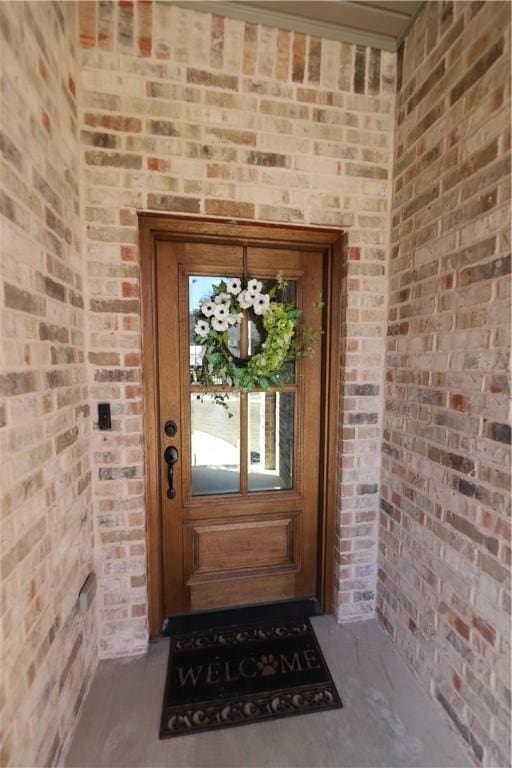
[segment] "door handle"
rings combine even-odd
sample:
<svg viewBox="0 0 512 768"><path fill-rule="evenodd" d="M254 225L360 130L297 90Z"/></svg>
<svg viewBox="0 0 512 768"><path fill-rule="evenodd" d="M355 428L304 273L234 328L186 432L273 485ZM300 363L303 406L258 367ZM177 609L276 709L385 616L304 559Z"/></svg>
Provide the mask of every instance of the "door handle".
<svg viewBox="0 0 512 768"><path fill-rule="evenodd" d="M174 464L178 461L179 457L179 453L177 448L173 446L168 446L164 452L164 459L167 464L168 468L168 482L167 497L171 499L175 498L176 494L176 490L173 486L174 478L173 480L174 468Z"/></svg>

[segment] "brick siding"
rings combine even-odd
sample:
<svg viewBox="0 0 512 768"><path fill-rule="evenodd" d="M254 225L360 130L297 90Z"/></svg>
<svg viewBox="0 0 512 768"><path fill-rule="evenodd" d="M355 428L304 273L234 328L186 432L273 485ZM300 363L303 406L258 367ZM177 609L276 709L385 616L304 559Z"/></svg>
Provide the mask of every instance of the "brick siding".
<svg viewBox="0 0 512 768"><path fill-rule="evenodd" d="M76 603L80 588L92 568L92 522L90 448L90 416L86 389L82 244L79 193L79 162L77 90L78 76L75 41L76 9L72 3L4 3L0 9L2 92L0 147L2 279L0 287L2 360L0 375L0 447L2 462L1 497L1 675L0 716L2 724L0 764L38 766L58 762L97 660L95 606L84 617L78 616Z"/></svg>
<svg viewBox="0 0 512 768"><path fill-rule="evenodd" d="M510 4L500 2L428 2L411 31L399 58L393 197L381 508L378 607L381 621L433 699L437 700L477 761L487 766L506 766L510 752L510 447L510 428L507 422L509 394L510 290Z"/></svg>

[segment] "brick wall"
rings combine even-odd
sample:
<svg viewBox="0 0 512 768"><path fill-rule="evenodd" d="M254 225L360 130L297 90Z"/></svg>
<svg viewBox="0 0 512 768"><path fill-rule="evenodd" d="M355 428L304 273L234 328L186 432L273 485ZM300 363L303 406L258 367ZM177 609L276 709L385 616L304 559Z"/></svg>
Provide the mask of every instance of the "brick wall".
<svg viewBox="0 0 512 768"><path fill-rule="evenodd" d="M510 544L509 495L510 428L507 424L510 305L510 4L499 2L429 3L417 20L398 58L398 85L393 196L388 339L386 367L378 608L381 621L431 695L437 700L475 758L488 766L508 765L510 713Z"/></svg>
<svg viewBox="0 0 512 768"><path fill-rule="evenodd" d="M140 351L139 278L136 211L152 210L238 217L346 227L349 233L344 292L344 418L340 464L340 500L337 577L340 618L359 617L373 613L374 602L385 309L385 264L389 234L389 208L396 55L150 2L81 3L80 38L83 92L81 128L90 306L91 403L103 398L114 403L112 434L96 433L92 457L101 590L102 655L141 651L146 646L146 571Z"/></svg>
<svg viewBox="0 0 512 768"><path fill-rule="evenodd" d="M47 765L58 760L64 739L68 736L95 663L96 649L94 608L81 618L76 611L77 594L92 566L92 522L89 453L89 412L85 390L83 274L79 196L79 160L76 89L78 83L75 39L76 15L73 3L4 3L0 9L2 96L0 145L2 282L0 289L2 356L0 378L0 446L2 462L1 539L0 574L2 585L0 608L2 689L0 699L2 730L1 765Z"/></svg>

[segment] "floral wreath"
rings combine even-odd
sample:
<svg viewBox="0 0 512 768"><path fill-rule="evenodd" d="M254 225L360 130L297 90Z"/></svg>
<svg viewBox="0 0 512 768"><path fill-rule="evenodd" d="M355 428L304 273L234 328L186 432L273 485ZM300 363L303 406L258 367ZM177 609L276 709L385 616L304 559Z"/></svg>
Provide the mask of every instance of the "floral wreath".
<svg viewBox="0 0 512 768"><path fill-rule="evenodd" d="M194 329L196 342L204 347L203 364L196 372L196 382L210 388L223 384L241 391L252 391L257 388L266 389L271 386L286 383L286 376L282 369L286 362L309 355L321 332L314 329L298 328L301 311L295 304L285 301L286 282L278 274L276 285L267 292L263 293L263 283L256 279L249 279L244 289L240 278L232 278L213 285L211 296L203 301L197 313ZM258 352L245 359L235 357L229 348L229 327L242 324L244 310L260 318L266 335ZM214 393L213 399L227 408L228 393ZM320 309L323 305L320 301L315 307ZM282 295L282 300L277 300L278 293Z"/></svg>

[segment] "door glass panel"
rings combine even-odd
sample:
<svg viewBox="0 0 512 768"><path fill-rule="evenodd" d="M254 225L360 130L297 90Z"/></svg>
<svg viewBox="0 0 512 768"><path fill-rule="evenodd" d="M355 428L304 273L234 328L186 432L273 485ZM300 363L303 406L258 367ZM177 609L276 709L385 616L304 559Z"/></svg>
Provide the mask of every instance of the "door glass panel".
<svg viewBox="0 0 512 768"><path fill-rule="evenodd" d="M294 424L294 392L259 392L248 394L249 433L248 438L248 491L275 490L284 490L293 488Z"/></svg>
<svg viewBox="0 0 512 768"><path fill-rule="evenodd" d="M240 488L240 399L238 394L230 394L228 403L229 411L213 401L213 395L205 395L201 401L196 394L191 394L191 429L192 433L191 468L192 496L239 492Z"/></svg>
<svg viewBox="0 0 512 768"><path fill-rule="evenodd" d="M258 352L259 348L265 337L266 333L263 326L262 318L256 316L249 320L249 354L252 355ZM296 281L288 281L284 293L280 292L276 295L275 300L279 302L283 301L291 303L296 303ZM295 379L295 365L294 361L289 361L284 364L281 370L282 378L282 383L293 383ZM259 281L263 284L262 292L267 293L277 284L276 280L267 279Z"/></svg>
<svg viewBox="0 0 512 768"><path fill-rule="evenodd" d="M189 278L189 333L190 365L190 379L191 383L196 383L196 371L201 367L203 359L204 347L196 343L194 328L202 302L210 299L213 292L213 286L218 284L222 281L227 281L230 276L217 276L191 275ZM228 346L233 355L240 357L240 329L238 325L230 326L228 333Z"/></svg>

